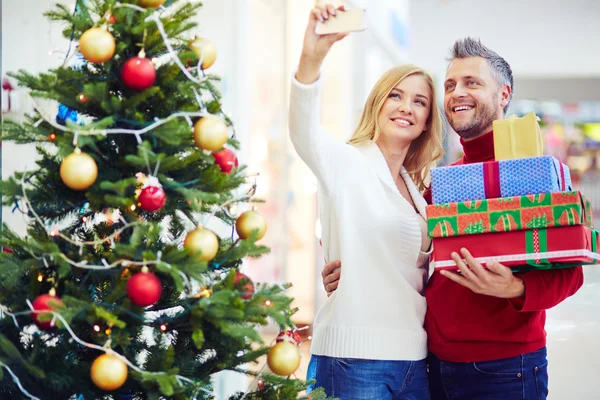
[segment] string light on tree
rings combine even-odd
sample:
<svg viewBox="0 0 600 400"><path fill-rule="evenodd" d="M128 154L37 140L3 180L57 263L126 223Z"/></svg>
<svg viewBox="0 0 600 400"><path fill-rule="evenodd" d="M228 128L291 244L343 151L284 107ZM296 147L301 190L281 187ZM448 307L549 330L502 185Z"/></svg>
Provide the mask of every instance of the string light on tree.
<svg viewBox="0 0 600 400"><path fill-rule="evenodd" d="M216 255L219 248L219 243L217 235L213 232L201 226L199 226L187 234L184 243L184 247L192 253L199 253L197 260L200 261L211 261Z"/></svg>
<svg viewBox="0 0 600 400"><path fill-rule="evenodd" d="M197 121L194 126L194 139L199 148L213 152L221 150L228 139L228 132L226 124L219 118L214 116L208 115Z"/></svg>
<svg viewBox="0 0 600 400"><path fill-rule="evenodd" d="M211 296L212 292L212 290L210 289L203 289L194 297L201 298L207 298Z"/></svg>
<svg viewBox="0 0 600 400"><path fill-rule="evenodd" d="M201 62L202 69L206 70L212 66L216 60L217 53L216 48L212 42L205 38L200 37L196 37L188 43L188 47L192 50Z"/></svg>
<svg viewBox="0 0 600 400"><path fill-rule="evenodd" d="M98 356L91 365L90 376L94 384L101 389L107 391L113 391L118 389L126 382L128 375L128 368L126 364L114 355L108 353Z"/></svg>
<svg viewBox="0 0 600 400"><path fill-rule="evenodd" d="M91 28L84 32L79 41L79 50L87 61L98 64L108 61L112 58L115 52L116 46L115 40L112 34L104 27L100 28L96 27L95 28Z"/></svg>
<svg viewBox="0 0 600 400"><path fill-rule="evenodd" d="M66 157L61 164L60 169L60 176L65 185L74 190L85 190L91 186L96 180L98 173L97 164L91 156L82 152L79 148L76 148L74 152Z"/></svg>

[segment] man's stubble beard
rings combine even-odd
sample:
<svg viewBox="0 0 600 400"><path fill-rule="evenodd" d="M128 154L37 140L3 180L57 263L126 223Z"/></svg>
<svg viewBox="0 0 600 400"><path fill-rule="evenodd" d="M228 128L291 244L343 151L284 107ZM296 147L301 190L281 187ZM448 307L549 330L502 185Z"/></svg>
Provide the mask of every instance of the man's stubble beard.
<svg viewBox="0 0 600 400"><path fill-rule="evenodd" d="M463 123L463 126L457 126L451 118L447 114L446 116L450 125L453 129L462 139L467 140L488 132L483 132L489 129L496 117L495 113L490 105L491 104L480 104L480 108L476 108L472 119Z"/></svg>

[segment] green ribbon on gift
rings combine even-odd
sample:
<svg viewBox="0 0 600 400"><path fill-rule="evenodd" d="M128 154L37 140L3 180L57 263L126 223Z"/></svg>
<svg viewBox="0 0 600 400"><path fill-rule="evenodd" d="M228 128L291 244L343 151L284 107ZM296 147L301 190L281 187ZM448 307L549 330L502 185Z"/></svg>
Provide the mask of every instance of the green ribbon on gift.
<svg viewBox="0 0 600 400"><path fill-rule="evenodd" d="M568 263L552 263L536 264L536 266L516 267L511 267L512 273L519 273L532 271L543 270L551 270L569 268L581 266L586 265L593 265L598 263L595 260L594 262L584 263L586 262Z"/></svg>
<svg viewBox="0 0 600 400"><path fill-rule="evenodd" d="M510 269L514 272L524 272L536 270L540 270L557 269L573 267L584 265L592 265L597 264L599 260L595 260L591 262L563 263L553 263L546 259L540 259L536 264L536 260L527 260L528 267L514 267ZM526 235L526 250L528 254L536 253L534 244L535 234L534 232L538 232L539 249L538 250L539 253L547 251L547 229L542 229L538 230L534 229L525 231ZM598 236L600 232L592 229L591 232L591 251L597 254Z"/></svg>
<svg viewBox="0 0 600 400"><path fill-rule="evenodd" d="M547 229L534 229L532 230L526 230L526 250L527 254L533 254L547 252ZM532 260L527 260L527 264L535 267L551 265L548 259L536 259Z"/></svg>

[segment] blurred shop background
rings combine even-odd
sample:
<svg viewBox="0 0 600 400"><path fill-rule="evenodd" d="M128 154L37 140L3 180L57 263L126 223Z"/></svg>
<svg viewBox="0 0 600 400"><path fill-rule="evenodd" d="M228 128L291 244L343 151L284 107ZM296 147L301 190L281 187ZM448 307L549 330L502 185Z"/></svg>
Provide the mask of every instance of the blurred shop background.
<svg viewBox="0 0 600 400"><path fill-rule="evenodd" d="M341 140L349 138L368 92L379 76L392 65L409 62L423 66L435 76L441 90L447 62L448 49L456 38L476 36L511 63L515 78L514 99L508 113L520 115L533 111L540 117L547 151L569 165L577 187L588 196L597 212L596 223L600 221L600 2L593 0L418 0L331 0L333 4L366 8L369 26L365 32L354 34L334 47L324 66L325 83L321 122L330 133ZM243 270L255 281L294 283L290 293L300 311L294 316L298 326L311 325L315 313L326 298L321 282L320 271L324 262L319 245L320 229L316 200L316 180L295 153L287 137L287 108L290 79L298 60L307 19L315 0L204 0L198 19L198 34L214 42L219 53L211 72L221 75L225 110L234 119L237 134L243 146L238 156L257 176L258 195L267 201L259 208L269 221L269 230L264 241L272 250L268 256L247 263ZM586 283L577 294L549 312L547 324L551 400L573 399L584 400L598 399L600 391L600 352L597 341L600 336L600 266L585 267ZM68 44L59 25L51 25L42 15L55 1L41 0L2 0L2 117L19 119L32 108L27 96L6 76L6 72L22 69L37 73L62 63ZM34 164L35 149L4 142L2 146L2 178ZM234 374L224 374L216 378L220 397L249 385L244 377ZM457 136L447 128L445 162L451 162L461 155ZM5 206L1 219L22 234L26 231L22 216ZM297 374L304 375L310 355L308 341L302 346L303 362ZM278 332L274 326L264 329L265 340L270 341ZM74 0L63 0L65 4L74 5Z"/></svg>

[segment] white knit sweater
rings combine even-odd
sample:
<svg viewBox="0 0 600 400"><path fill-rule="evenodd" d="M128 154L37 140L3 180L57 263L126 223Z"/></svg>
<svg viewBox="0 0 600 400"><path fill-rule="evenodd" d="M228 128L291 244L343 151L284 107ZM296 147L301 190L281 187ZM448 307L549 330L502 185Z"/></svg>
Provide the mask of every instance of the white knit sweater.
<svg viewBox="0 0 600 400"><path fill-rule="evenodd" d="M289 126L292 141L297 151L319 180L319 199L323 249L328 260L342 260L342 272L338 288L327 300L315 317L311 353L334 357L382 360L421 360L427 355L427 337L423 325L427 302L423 294L427 274L429 253L421 252L421 232L417 215L412 206L399 192L386 162L377 145L373 143L359 148L335 140L320 127L320 106L321 80L305 86L293 78L291 92ZM419 213L425 217L426 202L403 167L402 174Z"/></svg>

